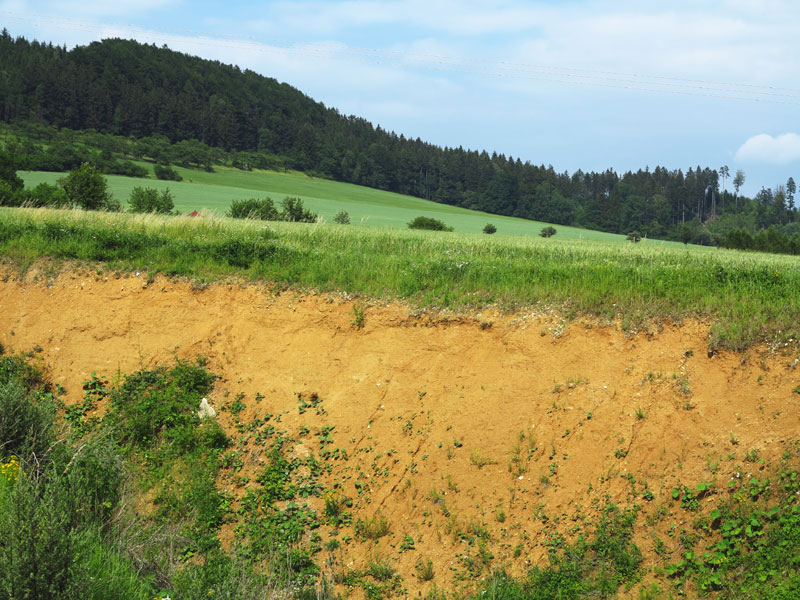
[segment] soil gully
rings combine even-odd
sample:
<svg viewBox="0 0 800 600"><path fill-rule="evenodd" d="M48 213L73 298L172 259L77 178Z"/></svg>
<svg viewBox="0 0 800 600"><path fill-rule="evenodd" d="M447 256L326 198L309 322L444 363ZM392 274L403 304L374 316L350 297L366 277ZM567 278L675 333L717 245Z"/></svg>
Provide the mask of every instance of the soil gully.
<svg viewBox="0 0 800 600"><path fill-rule="evenodd" d="M355 502L355 518L368 518L379 508L390 524L390 533L376 542L343 544L334 557L343 568L361 567L370 556L386 556L401 574L408 594L426 593L435 582L439 589L471 588L497 566L518 574L546 557L545 537L554 531L569 537L584 516L591 516L607 497L625 507L637 501L647 516L668 506L673 485L726 480L765 468L783 451L783 442L796 436L798 421L796 351L706 354L708 326L692 321L648 335L629 336L615 328L573 323L562 328L554 316L473 317L442 323L412 316L402 303L367 305L363 329L354 327L353 303L337 297L272 293L258 286L212 285L204 289L160 278L148 283L144 277L64 273L43 284L33 270L21 281L9 276L0 285L0 342L21 352L38 348L55 381L65 385L68 403L81 398L81 384L94 372L110 377L180 357L206 356L211 370L222 376L210 401L218 407L240 393L246 394L242 422L264 412L286 415L282 422L288 431L310 422L297 412L297 394L317 393L324 403L325 415L311 417L311 427L333 426L334 443L351 457L326 478L338 481ZM641 526L636 534L650 567L655 564L650 527ZM433 560L434 581L415 578L415 566L420 557ZM658 531L687 520L678 510L652 526ZM260 458L256 451L245 454L244 473L258 469ZM369 483L369 493L360 498L352 484L357 474ZM482 560L469 532L481 531L486 540ZM756 447L764 463L744 461L745 454ZM648 502L640 499L645 481L653 497ZM230 413L220 413L222 424L231 427ZM402 548L406 535L414 540L413 549ZM319 451L313 435L306 451ZM483 565L468 569L466 556ZM265 397L259 404L251 401L258 392ZM230 483L231 494L243 493Z"/></svg>

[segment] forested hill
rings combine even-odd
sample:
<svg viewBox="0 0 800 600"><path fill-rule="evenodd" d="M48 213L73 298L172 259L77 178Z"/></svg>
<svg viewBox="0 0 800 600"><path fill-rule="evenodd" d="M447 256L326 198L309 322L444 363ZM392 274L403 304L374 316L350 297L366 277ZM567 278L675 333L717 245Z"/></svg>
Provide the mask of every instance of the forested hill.
<svg viewBox="0 0 800 600"><path fill-rule="evenodd" d="M70 49L13 37L5 29L0 36L0 117L6 122L34 120L72 129L88 129L128 137L165 136L172 143L195 139L210 147L282 157L283 164L340 180L500 214L623 233L635 230L651 236L702 238L701 223L724 212L743 215L738 226L748 228L794 221L797 213L785 204L777 206L772 192L761 203L706 193L721 186L718 171L699 167L683 171L659 168L620 175L610 170L599 173L556 173L552 167L537 166L500 154L439 147L382 130L363 119L342 114L315 101L294 88L254 72L133 41L110 39ZM677 227L694 219L692 232Z"/></svg>

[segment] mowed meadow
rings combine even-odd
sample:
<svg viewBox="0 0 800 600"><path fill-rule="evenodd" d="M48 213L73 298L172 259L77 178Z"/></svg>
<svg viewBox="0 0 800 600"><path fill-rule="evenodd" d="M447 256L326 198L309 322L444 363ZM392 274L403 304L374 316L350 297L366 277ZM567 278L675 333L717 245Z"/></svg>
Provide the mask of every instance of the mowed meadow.
<svg viewBox="0 0 800 600"><path fill-rule="evenodd" d="M567 319L586 315L619 324L625 329L641 329L663 320L679 321L689 316L713 323L709 346L740 350L757 343L797 339L797 324L800 320L800 262L794 257L685 246L590 241L584 239L548 238L357 227L344 225L279 223L211 217L170 217L37 209L2 209L0 216L0 253L24 268L43 257L107 263L108 268L187 277L206 282L234 277L315 291L340 291L368 298L400 298L422 308L464 310L492 308L502 311L556 309Z"/></svg>
<svg viewBox="0 0 800 600"><path fill-rule="evenodd" d="M545 223L491 214L438 203L410 196L309 176L301 172L245 171L217 165L214 172L177 167L173 168L184 178L180 182L133 178L114 175L106 176L110 193L125 205L132 189L139 186L170 190L174 197L175 208L179 212L205 211L212 214L224 215L233 200L270 197L277 203L285 196L300 197L305 206L329 223L339 211L347 211L354 226L406 228L408 222L419 215L439 219L459 232L479 233L489 221L496 226L501 234L520 236L537 236ZM625 242L624 236L572 227L556 225L559 238L566 239ZM42 183L55 184L65 173L19 171L28 189ZM147 162L136 162L142 166L152 173L153 165ZM650 244L675 245L669 242L651 240Z"/></svg>

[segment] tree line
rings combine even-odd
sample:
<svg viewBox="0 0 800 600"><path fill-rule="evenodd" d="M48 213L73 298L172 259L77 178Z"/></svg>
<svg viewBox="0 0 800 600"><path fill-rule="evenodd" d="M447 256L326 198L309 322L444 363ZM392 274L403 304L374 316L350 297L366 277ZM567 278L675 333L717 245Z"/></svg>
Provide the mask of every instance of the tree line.
<svg viewBox="0 0 800 600"><path fill-rule="evenodd" d="M208 169L221 160L239 168L291 168L337 180L420 197L441 203L505 215L605 231L712 244L728 229L743 229L752 233L771 226L786 236L795 233L799 214L794 205L795 181L763 190L753 199L738 194L746 176L740 172L731 178L728 168L691 167L685 170L657 166L619 174L611 169L601 172L558 172L551 166L539 165L494 152L437 146L390 132L354 116L346 116L315 101L289 85L240 68L133 41L109 39L72 49L13 37L4 29L0 38L0 118L7 123L31 122L51 125L61 131L81 131L118 144L104 150L109 172L130 168L124 160L113 163L111 153ZM45 156L60 153L64 156L77 152L75 143L66 143L38 154L40 161L64 165ZM20 147L15 150L19 156L37 157L37 152ZM81 164L86 158L73 157L71 162ZM31 162L27 168L45 168Z"/></svg>

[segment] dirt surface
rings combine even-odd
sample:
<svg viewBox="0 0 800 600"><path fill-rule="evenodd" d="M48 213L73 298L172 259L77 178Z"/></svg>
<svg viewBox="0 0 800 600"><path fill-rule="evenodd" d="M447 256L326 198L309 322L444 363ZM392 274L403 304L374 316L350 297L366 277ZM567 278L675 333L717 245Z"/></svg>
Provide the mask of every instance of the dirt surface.
<svg viewBox="0 0 800 600"><path fill-rule="evenodd" d="M307 426L312 434L294 452L318 451L314 434L332 425L333 446L347 452L326 478L354 500L354 521L381 512L390 523L390 533L375 542L346 541L353 528L339 531L344 544L327 558L329 570L359 568L376 555L386 558L399 570L408 595L426 594L434 584L441 589L471 589L493 569L504 565L513 574L546 560L546 541L554 532L569 538L609 499L623 506L642 505L637 538L651 567L659 563L652 551L656 534L673 554L680 551L679 538L668 531L690 526L685 513L677 510L669 492L675 486L714 482L721 491L731 477L748 477L771 467L798 430L797 348L754 349L744 354L707 354L708 326L693 321L631 336L615 327L563 321L558 315L415 315L405 304L366 304L360 329L354 302L343 297L272 292L264 286L214 285L200 289L187 282L88 272L49 276L33 269L21 280L9 272L0 285L0 343L19 351L38 350L53 377L65 386L69 403L82 398L81 384L95 372L108 377L184 357L206 356L212 371L222 375L209 402L218 409L243 392L246 406L240 421L265 412L284 415L283 424L290 433ZM313 393L323 401L324 411L299 413L297 393L307 398ZM433 560L434 580L421 582L414 568L420 558ZM255 473L263 461L258 449L245 453L242 473ZM230 479L226 484L235 497L245 489ZM230 428L230 414L220 411L220 420ZM332 533L322 528L323 542Z"/></svg>

